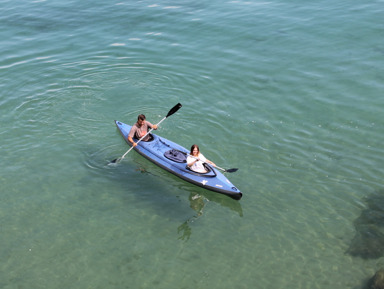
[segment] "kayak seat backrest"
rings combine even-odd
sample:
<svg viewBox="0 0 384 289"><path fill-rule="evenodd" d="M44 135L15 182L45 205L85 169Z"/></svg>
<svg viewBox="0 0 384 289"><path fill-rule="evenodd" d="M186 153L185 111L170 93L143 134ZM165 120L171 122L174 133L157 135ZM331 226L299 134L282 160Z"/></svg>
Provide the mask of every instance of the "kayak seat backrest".
<svg viewBox="0 0 384 289"><path fill-rule="evenodd" d="M164 154L165 157L175 162L180 163L186 163L187 155L187 154L181 151L174 149L173 149L166 151Z"/></svg>

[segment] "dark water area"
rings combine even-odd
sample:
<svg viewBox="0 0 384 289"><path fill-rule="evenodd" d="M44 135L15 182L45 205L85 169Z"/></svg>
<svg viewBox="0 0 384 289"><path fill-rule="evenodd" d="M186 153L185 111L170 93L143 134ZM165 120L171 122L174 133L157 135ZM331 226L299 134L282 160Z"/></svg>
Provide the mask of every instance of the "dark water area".
<svg viewBox="0 0 384 289"><path fill-rule="evenodd" d="M365 259L378 259L384 256L384 189L366 197L364 200L366 207L358 218L353 222L356 230L356 234L352 241L347 253L355 257L359 257Z"/></svg>

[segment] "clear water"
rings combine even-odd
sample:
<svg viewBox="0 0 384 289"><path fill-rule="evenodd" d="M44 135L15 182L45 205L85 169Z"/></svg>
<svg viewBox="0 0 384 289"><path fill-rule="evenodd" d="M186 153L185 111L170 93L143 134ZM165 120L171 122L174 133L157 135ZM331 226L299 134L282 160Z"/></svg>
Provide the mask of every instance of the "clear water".
<svg viewBox="0 0 384 289"><path fill-rule="evenodd" d="M264 288L358 288L384 264L383 257L367 259L349 255L347 251L356 233L354 222L367 206L363 199L383 191L384 136L383 117L384 50L382 41L384 1L322 1L313 4L306 1L162 1L17 1L1 1L0 30L0 99L1 119L0 216L0 288ZM237 167L240 171L226 175L245 195L238 201L198 188L171 175L133 152L118 165L107 165L110 161L124 154L128 147L114 126L114 119L133 124L140 112L155 124L179 101L184 108L163 122L157 133L186 147L198 143L206 157L225 168Z"/></svg>

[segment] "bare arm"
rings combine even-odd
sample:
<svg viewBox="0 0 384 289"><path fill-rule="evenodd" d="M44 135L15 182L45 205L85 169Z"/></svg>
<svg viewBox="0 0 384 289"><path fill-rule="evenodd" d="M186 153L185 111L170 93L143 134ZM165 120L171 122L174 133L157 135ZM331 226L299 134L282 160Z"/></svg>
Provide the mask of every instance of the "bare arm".
<svg viewBox="0 0 384 289"><path fill-rule="evenodd" d="M188 167L190 167L198 161L199 161L199 159L195 157L193 157L193 160L188 163L187 162Z"/></svg>
<svg viewBox="0 0 384 289"><path fill-rule="evenodd" d="M147 121L146 120L146 124L147 124L149 128L156 130L157 130L158 126L155 124L154 126L151 122Z"/></svg>
<svg viewBox="0 0 384 289"><path fill-rule="evenodd" d="M211 161L207 159L206 158L206 162L216 167L216 164Z"/></svg>
<svg viewBox="0 0 384 289"><path fill-rule="evenodd" d="M188 167L190 167L195 163L198 161L200 161L200 158L196 157L191 155L191 157L195 160L190 161L192 162L187 163ZM205 158L204 162L202 159L203 162L208 163L216 167L216 164L209 160Z"/></svg>
<svg viewBox="0 0 384 289"><path fill-rule="evenodd" d="M127 138L130 143L131 143L133 147L137 146L137 143L134 142L131 136L127 136L129 137Z"/></svg>

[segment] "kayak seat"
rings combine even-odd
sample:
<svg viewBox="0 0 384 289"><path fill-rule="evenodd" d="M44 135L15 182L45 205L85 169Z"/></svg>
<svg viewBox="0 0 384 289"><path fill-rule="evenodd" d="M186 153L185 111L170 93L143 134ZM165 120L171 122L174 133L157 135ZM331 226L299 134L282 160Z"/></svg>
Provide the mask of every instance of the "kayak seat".
<svg viewBox="0 0 384 289"><path fill-rule="evenodd" d="M148 134L149 137L147 141L145 142L150 142L154 140L154 138L152 134Z"/></svg>
<svg viewBox="0 0 384 289"><path fill-rule="evenodd" d="M164 154L165 157L175 162L180 163L186 163L187 158L187 154L186 153L175 149L173 149L166 151Z"/></svg>
<svg viewBox="0 0 384 289"><path fill-rule="evenodd" d="M150 142L154 140L154 138L152 134L150 134L152 133L148 134L148 140L144 141L146 142Z"/></svg>

